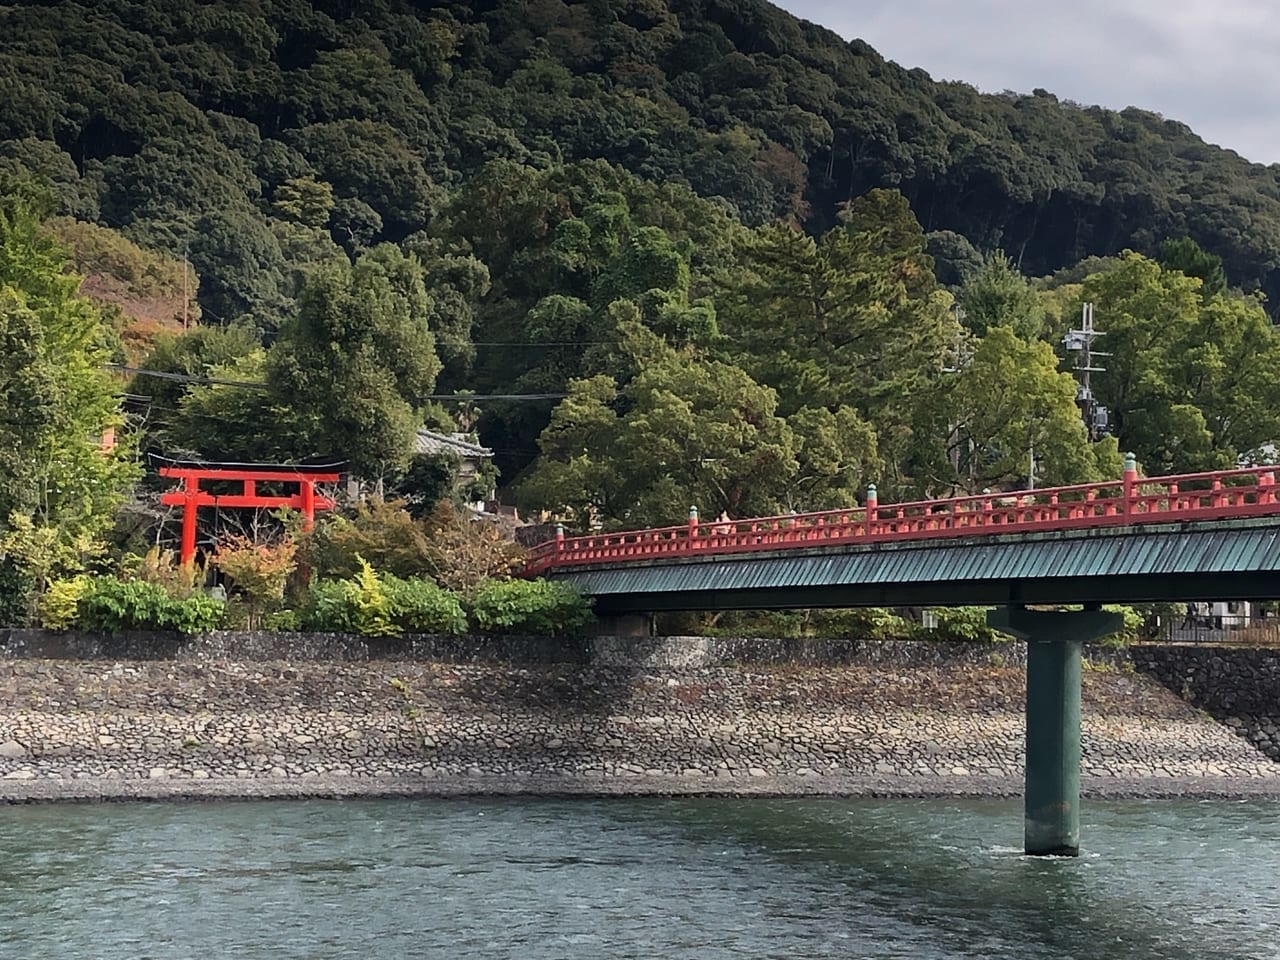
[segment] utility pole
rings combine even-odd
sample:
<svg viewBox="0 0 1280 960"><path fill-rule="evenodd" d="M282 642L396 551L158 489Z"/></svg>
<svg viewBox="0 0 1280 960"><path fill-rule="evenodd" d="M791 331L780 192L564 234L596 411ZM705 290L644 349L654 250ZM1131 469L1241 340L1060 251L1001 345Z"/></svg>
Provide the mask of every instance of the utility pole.
<svg viewBox="0 0 1280 960"><path fill-rule="evenodd" d="M187 249L184 247L183 272L183 317L182 322L183 330L186 331L189 325L189 296L188 273L188 256Z"/></svg>
<svg viewBox="0 0 1280 960"><path fill-rule="evenodd" d="M942 373L958 374L967 366L972 358L970 350L965 340L963 321L965 316L963 307L957 302L954 307L954 314L956 322L956 331L954 344L949 358L944 356ZM959 424L949 417L947 444L949 451L949 459L958 478L960 474L962 461L959 439ZM968 469L972 480L972 439L969 440L969 448Z"/></svg>
<svg viewBox="0 0 1280 960"><path fill-rule="evenodd" d="M1104 333L1095 329L1093 323L1093 303L1086 302L1082 306L1082 320L1080 329L1070 329L1062 340L1066 349L1078 354L1075 370L1080 374L1080 381L1077 387L1077 401L1080 406L1083 419L1090 440L1095 441L1106 433L1109 422L1108 410L1096 402L1092 391L1090 378L1092 372L1106 372L1104 367L1094 366L1095 359L1112 355L1093 349L1093 341Z"/></svg>

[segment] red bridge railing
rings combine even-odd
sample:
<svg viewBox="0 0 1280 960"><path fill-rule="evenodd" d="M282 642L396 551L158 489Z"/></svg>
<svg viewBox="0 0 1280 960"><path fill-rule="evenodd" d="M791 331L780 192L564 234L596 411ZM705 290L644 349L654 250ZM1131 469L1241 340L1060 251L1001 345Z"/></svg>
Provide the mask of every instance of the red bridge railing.
<svg viewBox="0 0 1280 960"><path fill-rule="evenodd" d="M723 555L848 544L986 536L1074 529L1159 524L1280 515L1280 496L1273 468L1265 467L1140 479L1131 459L1122 480L1098 483L895 504L881 504L870 486L865 507L750 519L701 521L694 510L687 525L570 537L561 535L532 549L526 565L526 577L557 568L687 556Z"/></svg>

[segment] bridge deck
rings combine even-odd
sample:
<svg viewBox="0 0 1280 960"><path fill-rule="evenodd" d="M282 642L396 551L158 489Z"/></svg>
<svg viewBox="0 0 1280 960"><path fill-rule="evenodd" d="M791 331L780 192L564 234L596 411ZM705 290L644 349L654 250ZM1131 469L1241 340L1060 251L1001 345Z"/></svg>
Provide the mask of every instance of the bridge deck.
<svg viewBox="0 0 1280 960"><path fill-rule="evenodd" d="M603 612L820 606L988 604L1271 598L1280 595L1280 498L1270 469L1254 469L1138 480L1134 471L1118 482L894 505L869 502L865 508L762 519L688 524L675 527L555 540L534 550L527 571L575 583Z"/></svg>

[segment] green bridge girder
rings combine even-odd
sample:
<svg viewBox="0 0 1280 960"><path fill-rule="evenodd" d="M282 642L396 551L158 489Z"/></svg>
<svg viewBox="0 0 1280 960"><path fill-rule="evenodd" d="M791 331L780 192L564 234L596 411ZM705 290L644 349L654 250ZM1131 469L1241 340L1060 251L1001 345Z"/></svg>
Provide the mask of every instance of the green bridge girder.
<svg viewBox="0 0 1280 960"><path fill-rule="evenodd" d="M929 540L660 559L573 566L547 572L547 577L571 583L595 600L595 610L602 615L684 610L770 609L873 606L1003 605L1270 599L1280 596L1280 517L941 540Z"/></svg>

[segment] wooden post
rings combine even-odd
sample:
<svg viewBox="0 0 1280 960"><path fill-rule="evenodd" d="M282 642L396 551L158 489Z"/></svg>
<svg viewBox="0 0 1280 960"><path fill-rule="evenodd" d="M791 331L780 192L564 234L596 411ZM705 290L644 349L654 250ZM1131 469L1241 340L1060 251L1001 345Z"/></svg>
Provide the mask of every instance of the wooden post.
<svg viewBox="0 0 1280 960"><path fill-rule="evenodd" d="M303 531L310 531L314 524L315 500L314 481L310 479L301 479L300 484L301 507L303 516ZM246 495L252 495L248 489L250 482L246 481Z"/></svg>
<svg viewBox="0 0 1280 960"><path fill-rule="evenodd" d="M197 515L198 507L197 503L199 484L198 478L188 476L184 480L184 497L180 551L180 563L184 566L192 562L194 558L197 523Z"/></svg>

